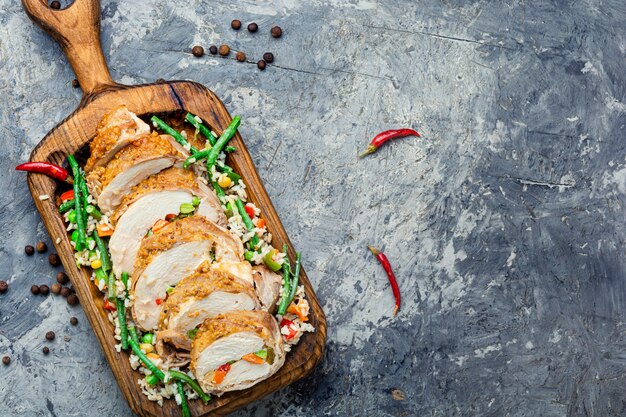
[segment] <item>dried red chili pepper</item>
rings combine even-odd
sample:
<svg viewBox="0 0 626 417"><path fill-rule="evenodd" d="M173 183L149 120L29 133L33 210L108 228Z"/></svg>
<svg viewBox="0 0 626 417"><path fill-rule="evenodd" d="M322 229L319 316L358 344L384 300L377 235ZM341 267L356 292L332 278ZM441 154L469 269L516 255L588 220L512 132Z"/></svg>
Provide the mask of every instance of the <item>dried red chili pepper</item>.
<svg viewBox="0 0 626 417"><path fill-rule="evenodd" d="M45 162L29 162L17 166L15 169L20 171L24 171L44 174L58 180L73 184L73 179L69 175L68 171L57 165L51 163Z"/></svg>
<svg viewBox="0 0 626 417"><path fill-rule="evenodd" d="M390 284L392 288L396 303L394 311L394 317L396 314L400 307L401 302L401 298L399 288L394 274L390 264L385 254L373 247L368 245L368 248L381 264L387 274Z"/></svg>
<svg viewBox="0 0 626 417"><path fill-rule="evenodd" d="M398 129L396 130L389 130L382 132L375 136L364 152L358 156L361 157L373 153L381 146L388 141L392 139L409 136L415 136L420 137L420 134L414 130L410 129Z"/></svg>

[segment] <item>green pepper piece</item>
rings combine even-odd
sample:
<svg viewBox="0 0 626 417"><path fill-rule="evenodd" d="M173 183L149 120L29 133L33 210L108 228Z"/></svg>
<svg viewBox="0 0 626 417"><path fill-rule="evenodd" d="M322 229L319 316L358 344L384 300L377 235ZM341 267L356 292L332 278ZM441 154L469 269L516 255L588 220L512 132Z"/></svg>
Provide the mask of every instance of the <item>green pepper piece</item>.
<svg viewBox="0 0 626 417"><path fill-rule="evenodd" d="M277 249L273 249L265 255L263 259L265 265L275 272L279 271L282 268L282 264L279 263L275 261L274 262L273 255L277 253Z"/></svg>
<svg viewBox="0 0 626 417"><path fill-rule="evenodd" d="M185 214L189 214L194 212L195 210L195 208L193 204L187 203L182 203L180 207L180 213Z"/></svg>

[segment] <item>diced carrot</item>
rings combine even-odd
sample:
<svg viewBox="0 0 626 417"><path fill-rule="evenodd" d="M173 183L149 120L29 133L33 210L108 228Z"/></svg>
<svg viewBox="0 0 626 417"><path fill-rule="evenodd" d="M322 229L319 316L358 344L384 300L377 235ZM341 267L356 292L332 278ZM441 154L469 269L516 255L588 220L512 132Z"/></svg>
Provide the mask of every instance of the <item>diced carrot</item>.
<svg viewBox="0 0 626 417"><path fill-rule="evenodd" d="M116 311L116 306L107 299L104 304L103 307L105 309L112 312L115 311Z"/></svg>
<svg viewBox="0 0 626 417"><path fill-rule="evenodd" d="M258 356L253 353L250 353L243 356L242 359L254 364L263 364L264 362L264 360Z"/></svg>
<svg viewBox="0 0 626 417"><path fill-rule="evenodd" d="M169 222L164 220L160 219L153 225L152 230L153 233L156 233L163 228L169 224Z"/></svg>
<svg viewBox="0 0 626 417"><path fill-rule="evenodd" d="M296 314L299 318L301 322L306 322L308 321L308 317L304 313L301 308L297 304L293 303L291 303L286 311L293 314Z"/></svg>
<svg viewBox="0 0 626 417"><path fill-rule="evenodd" d="M60 197L61 201L63 202L67 201L75 199L74 198L74 192L72 189L61 194Z"/></svg>
<svg viewBox="0 0 626 417"><path fill-rule="evenodd" d="M161 359L159 355L155 353L151 352L145 355L152 360L159 360Z"/></svg>
<svg viewBox="0 0 626 417"><path fill-rule="evenodd" d="M227 364L222 365L215 370L212 382L215 384L221 384L223 381L228 372L230 371L231 365L227 363Z"/></svg>
<svg viewBox="0 0 626 417"><path fill-rule="evenodd" d="M264 228L265 226L265 220L263 218L259 218L257 222L257 223L256 227L260 229Z"/></svg>
<svg viewBox="0 0 626 417"><path fill-rule="evenodd" d="M99 237L103 237L110 236L113 234L113 229L109 226L105 224L99 224L96 226L97 232Z"/></svg>

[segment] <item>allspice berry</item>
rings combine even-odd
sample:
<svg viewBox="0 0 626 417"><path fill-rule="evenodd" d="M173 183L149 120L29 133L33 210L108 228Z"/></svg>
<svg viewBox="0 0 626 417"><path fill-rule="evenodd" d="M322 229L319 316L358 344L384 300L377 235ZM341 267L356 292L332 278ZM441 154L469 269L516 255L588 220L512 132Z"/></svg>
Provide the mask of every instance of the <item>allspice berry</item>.
<svg viewBox="0 0 626 417"><path fill-rule="evenodd" d="M197 45L192 48L192 54L197 57L202 57L204 54L204 48L201 46Z"/></svg>
<svg viewBox="0 0 626 417"><path fill-rule="evenodd" d="M26 255L30 256L34 254L35 250L33 246L32 245L28 245L26 246L25 247L25 251Z"/></svg>
<svg viewBox="0 0 626 417"><path fill-rule="evenodd" d="M46 284L39 286L40 291L40 295L41 294L45 296L49 294L50 293L50 289Z"/></svg>
<svg viewBox="0 0 626 417"><path fill-rule="evenodd" d="M43 350L43 354L47 355L48 353L49 355L50 351L49 347L45 346L44 348L43 346L42 352Z"/></svg>
<svg viewBox="0 0 626 417"><path fill-rule="evenodd" d="M31 288L31 293L35 295L39 294L40 292L40 287L37 285L32 285Z"/></svg>
<svg viewBox="0 0 626 417"><path fill-rule="evenodd" d="M239 30L240 29L242 24L240 20L236 19L231 21L231 28L235 30Z"/></svg>
<svg viewBox="0 0 626 417"><path fill-rule="evenodd" d="M246 60L246 56L244 52L239 51L236 53L236 57L237 61L242 62L244 62Z"/></svg>
<svg viewBox="0 0 626 417"><path fill-rule="evenodd" d="M59 1L57 0L55 0L50 3L50 8L55 10L59 10L61 7L61 5Z"/></svg>
<svg viewBox="0 0 626 417"><path fill-rule="evenodd" d="M256 23L252 22L247 27L248 31L252 33L254 33L258 31L258 25Z"/></svg>
<svg viewBox="0 0 626 417"><path fill-rule="evenodd" d="M45 336L45 338L49 341L51 341L55 339L55 333L52 331L48 331Z"/></svg>
<svg viewBox="0 0 626 417"><path fill-rule="evenodd" d="M263 60L267 62L268 63L272 63L274 60L274 56L271 52L267 52L263 54Z"/></svg>
<svg viewBox="0 0 626 417"><path fill-rule="evenodd" d="M271 36L275 38L280 38L282 35L282 30L279 26L275 26L271 28Z"/></svg>
<svg viewBox="0 0 626 417"><path fill-rule="evenodd" d="M59 283L55 283L51 285L51 292L54 294L60 294L62 287L63 286Z"/></svg>
<svg viewBox="0 0 626 417"><path fill-rule="evenodd" d="M228 45L224 44L219 47L219 54L222 56L228 56L230 53L230 48Z"/></svg>
<svg viewBox="0 0 626 417"><path fill-rule="evenodd" d="M4 280L0 280L0 293L5 293L8 289L8 283L5 281Z"/></svg>
<svg viewBox="0 0 626 417"><path fill-rule="evenodd" d="M71 317L70 320L70 324L74 326L76 326L78 323L78 319L75 317Z"/></svg>
<svg viewBox="0 0 626 417"><path fill-rule="evenodd" d="M265 70L266 66L266 61L262 60L261 60L257 62L257 66L259 70Z"/></svg>
<svg viewBox="0 0 626 417"><path fill-rule="evenodd" d="M71 293L70 289L67 287L62 287L60 293L63 297L68 298Z"/></svg>
<svg viewBox="0 0 626 417"><path fill-rule="evenodd" d="M78 298L76 294L70 294L67 298L67 303L72 306L79 304L79 302Z"/></svg>
<svg viewBox="0 0 626 417"><path fill-rule="evenodd" d="M61 265L61 261L59 256L55 253L51 253L48 257L49 264L55 267Z"/></svg>
<svg viewBox="0 0 626 417"><path fill-rule="evenodd" d="M209 49L210 54L215 55L218 53L218 49L216 45L211 45Z"/></svg>
<svg viewBox="0 0 626 417"><path fill-rule="evenodd" d="M65 283L66 285L69 281L69 278L66 273L62 272L58 272L56 278L57 282L64 285Z"/></svg>
<svg viewBox="0 0 626 417"><path fill-rule="evenodd" d="M2 359L3 364L5 365L9 365L11 361L11 358L8 356L4 356Z"/></svg>
<svg viewBox="0 0 626 417"><path fill-rule="evenodd" d="M46 252L47 250L47 245L45 242L41 241L39 241L38 243L37 241L36 248L37 252L42 253Z"/></svg>

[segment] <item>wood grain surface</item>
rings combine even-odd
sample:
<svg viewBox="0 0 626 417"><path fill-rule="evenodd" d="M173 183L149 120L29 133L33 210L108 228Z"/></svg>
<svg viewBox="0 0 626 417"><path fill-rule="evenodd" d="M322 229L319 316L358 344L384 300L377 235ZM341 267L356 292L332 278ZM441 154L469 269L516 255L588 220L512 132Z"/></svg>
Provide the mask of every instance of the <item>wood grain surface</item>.
<svg viewBox="0 0 626 417"><path fill-rule="evenodd" d="M30 161L47 161L63 165L66 155L83 151L94 136L98 122L109 110L123 104L131 111L145 118L157 113L172 118L180 117L188 111L199 116L218 133L228 126L232 118L222 103L210 90L199 84L187 81L174 81L157 84L125 86L114 83L111 79L99 46L99 2L95 0L78 0L63 11L50 10L40 0L23 0L24 7L31 18L61 43L84 91L84 96L77 110L47 134L31 154ZM140 416L180 416L180 410L174 401L165 401L163 408L150 401L142 394L137 382L141 375L130 367L127 353L115 351L114 327L108 321L101 293L90 280L90 271L76 268L71 245L62 218L55 205L55 198L40 200L39 195L57 196L60 190L51 178L36 174L28 174L28 184L39 213L56 247L83 307L121 389L131 408ZM323 355L326 336L326 323L324 314L307 277L303 270L300 279L305 288L311 308L311 322L317 332L304 334L298 345L288 354L286 362L276 375L247 390L228 393L206 405L197 400L191 401L190 406L193 415L224 415L301 378L309 372ZM250 199L260 208L274 237L273 245L277 247L287 244L292 259L295 252L261 181L241 136L237 133L231 142L238 150L228 156L228 164L244 178Z"/></svg>

